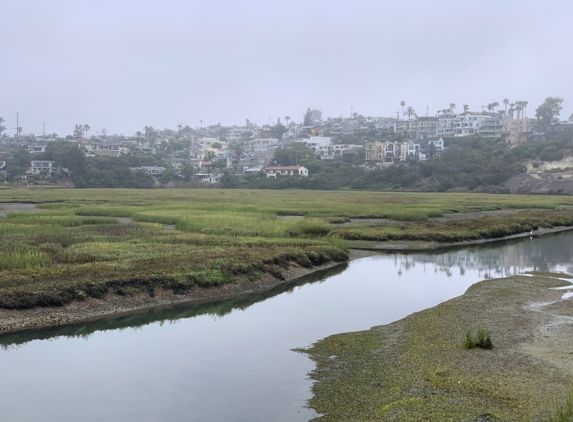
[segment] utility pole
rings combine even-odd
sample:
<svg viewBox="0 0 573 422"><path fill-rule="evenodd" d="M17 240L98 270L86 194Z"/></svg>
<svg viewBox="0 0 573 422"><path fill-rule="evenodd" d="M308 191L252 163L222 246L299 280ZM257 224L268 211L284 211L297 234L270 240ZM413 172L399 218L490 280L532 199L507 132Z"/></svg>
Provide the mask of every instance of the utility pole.
<svg viewBox="0 0 573 422"><path fill-rule="evenodd" d="M397 120L401 120L399 119L399 115L400 111L398 109L396 113L397 113Z"/></svg>
<svg viewBox="0 0 573 422"><path fill-rule="evenodd" d="M45 122L43 122L43 136L45 136Z"/></svg>
<svg viewBox="0 0 573 422"><path fill-rule="evenodd" d="M427 110L426 115L427 118L428 116L429 110L429 106L426 106Z"/></svg>

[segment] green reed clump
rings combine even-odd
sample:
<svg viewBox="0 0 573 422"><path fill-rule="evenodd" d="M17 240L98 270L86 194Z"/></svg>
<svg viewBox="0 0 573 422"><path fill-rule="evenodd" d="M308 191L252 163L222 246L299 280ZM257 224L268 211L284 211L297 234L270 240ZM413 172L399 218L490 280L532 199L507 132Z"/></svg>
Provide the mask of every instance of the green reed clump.
<svg viewBox="0 0 573 422"><path fill-rule="evenodd" d="M573 385L569 391L565 403L555 400L553 404L553 409L550 415L547 420L547 422L573 422Z"/></svg>
<svg viewBox="0 0 573 422"><path fill-rule="evenodd" d="M465 333L463 345L465 349L479 348L486 349L490 349L494 347L491 340L490 332L483 327L478 327L474 334L469 328Z"/></svg>

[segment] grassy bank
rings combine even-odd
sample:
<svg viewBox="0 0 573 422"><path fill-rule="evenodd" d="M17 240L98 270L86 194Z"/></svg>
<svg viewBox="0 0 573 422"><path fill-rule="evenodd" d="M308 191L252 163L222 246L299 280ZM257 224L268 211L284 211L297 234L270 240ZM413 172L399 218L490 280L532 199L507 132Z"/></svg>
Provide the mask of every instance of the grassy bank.
<svg viewBox="0 0 573 422"><path fill-rule="evenodd" d="M185 293L194 288L204 288L232 283L240 276L255 281L265 272L281 280L283 270L290 265L309 267L348 259L346 239L373 240L380 241L398 239L452 241L504 236L542 226L573 225L570 210L556 207L573 204L567 197L357 192L198 190L18 190L2 191L0 202L34 202L42 212L15 211L0 220L0 308L23 309L39 306L58 306L90 297L101 298L107 294L128 295L143 291L152 295L156 287L171 289L176 293ZM444 222L429 221L445 214L507 209L536 209L511 216ZM378 227L364 225L342 226L338 223L360 218L391 219L398 221L397 225Z"/></svg>
<svg viewBox="0 0 573 422"><path fill-rule="evenodd" d="M327 421L366 420L435 421L549 421L555 413L555 402L566 399L573 373L573 362L570 357L573 330L570 324L557 323L571 314L570 302L560 300L562 292L549 289L567 284L561 280L543 275L535 275L530 277L522 276L483 281L469 288L464 295L386 326L375 327L367 331L335 335L322 340L306 351L318 366L311 376L316 382L313 387L314 396L309 403L322 416L316 419ZM493 349L465 348L464 341L467 331L484 326L491 335Z"/></svg>

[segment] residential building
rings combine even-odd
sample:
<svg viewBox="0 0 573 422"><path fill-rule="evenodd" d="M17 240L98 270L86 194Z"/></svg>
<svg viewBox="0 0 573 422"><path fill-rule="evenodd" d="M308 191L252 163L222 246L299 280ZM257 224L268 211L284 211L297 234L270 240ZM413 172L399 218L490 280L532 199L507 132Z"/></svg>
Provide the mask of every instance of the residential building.
<svg viewBox="0 0 573 422"><path fill-rule="evenodd" d="M489 119L484 120L481 122L481 126L477 128L476 133L480 136L484 138L495 139L501 139L504 126L504 119L498 115L494 115Z"/></svg>
<svg viewBox="0 0 573 422"><path fill-rule="evenodd" d="M278 139L274 138L255 138L246 142L245 143L245 152L250 154L271 149L277 149L279 145Z"/></svg>
<svg viewBox="0 0 573 422"><path fill-rule="evenodd" d="M321 156L322 158L329 157L333 156L333 147L332 142L330 137L315 137L299 141L305 143L307 147L314 150L315 154Z"/></svg>
<svg viewBox="0 0 573 422"><path fill-rule="evenodd" d="M297 175L303 177L308 177L308 169L302 166L272 166L264 168L264 173L265 171L267 178L275 177L276 179L277 175L285 176L293 176Z"/></svg>
<svg viewBox="0 0 573 422"><path fill-rule="evenodd" d="M535 119L525 117L520 119L505 119L503 123L503 134L505 138L505 143L513 145L518 144L523 142L527 142L531 138L535 131L536 121Z"/></svg>
<svg viewBox="0 0 573 422"><path fill-rule="evenodd" d="M435 137L433 138L427 138L419 142L417 150L418 159L423 161L429 158L437 157L444 149L444 142L443 138L439 137Z"/></svg>
<svg viewBox="0 0 573 422"><path fill-rule="evenodd" d="M413 137L417 140L434 137L438 136L439 123L439 119L436 117L418 117L412 124L412 131Z"/></svg>
<svg viewBox="0 0 573 422"><path fill-rule="evenodd" d="M141 172L148 174L149 174L155 177L159 177L163 175L166 169L164 167L150 166L142 166L138 167L130 168L132 171Z"/></svg>
<svg viewBox="0 0 573 422"><path fill-rule="evenodd" d="M52 169L56 168L54 161L44 160L32 160L28 169L26 172L28 174L32 174L51 173Z"/></svg>
<svg viewBox="0 0 573 422"><path fill-rule="evenodd" d="M438 120L438 132L437 136L454 136L455 132L456 120L458 119L458 115L450 111L447 111L439 115Z"/></svg>
<svg viewBox="0 0 573 422"><path fill-rule="evenodd" d="M332 145L333 156L334 155L343 155L344 152L353 149L358 149L362 147L361 145L349 144L334 144L336 145Z"/></svg>
<svg viewBox="0 0 573 422"><path fill-rule="evenodd" d="M475 135L480 127L483 126L485 121L491 119L491 116L476 112L464 112L456 119L455 126L455 136L464 136Z"/></svg>
<svg viewBox="0 0 573 422"><path fill-rule="evenodd" d="M550 125L546 128L546 135L547 139L565 140L573 143L573 121L566 121L564 122L557 122Z"/></svg>

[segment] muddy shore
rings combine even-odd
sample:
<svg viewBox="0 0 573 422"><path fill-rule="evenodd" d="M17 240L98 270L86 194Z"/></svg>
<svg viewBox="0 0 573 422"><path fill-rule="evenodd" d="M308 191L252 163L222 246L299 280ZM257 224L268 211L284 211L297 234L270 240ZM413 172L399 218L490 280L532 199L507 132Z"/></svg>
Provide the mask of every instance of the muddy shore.
<svg viewBox="0 0 573 422"><path fill-rule="evenodd" d="M566 397L573 375L573 304L558 287L570 286L562 274L525 274L507 278L487 280L474 284L461 296L393 323L366 331L333 335L304 350L317 365L310 377L315 380L310 407L323 415L315 420L334 421L363 420L379 421L511 421L546 420L555 399ZM462 348L465 331L482 326L490 331L494 347L490 350Z"/></svg>
<svg viewBox="0 0 573 422"><path fill-rule="evenodd" d="M291 261L288 268L282 271L283 279L277 278L268 273L262 274L260 279L255 281L250 280L245 276L236 276L236 282L208 288L195 287L182 294L176 294L170 289L155 288L154 297L146 293L139 293L133 296L108 293L101 299L97 299L89 297L82 301L76 301L61 307L43 307L21 310L0 309L0 334L23 330L47 328L94 320L102 317L119 316L151 308L184 303L207 303L236 297L265 292L280 284L292 281L311 273L339 265L346 265L336 261L325 265L309 268L305 268ZM357 252L351 260L368 254Z"/></svg>

